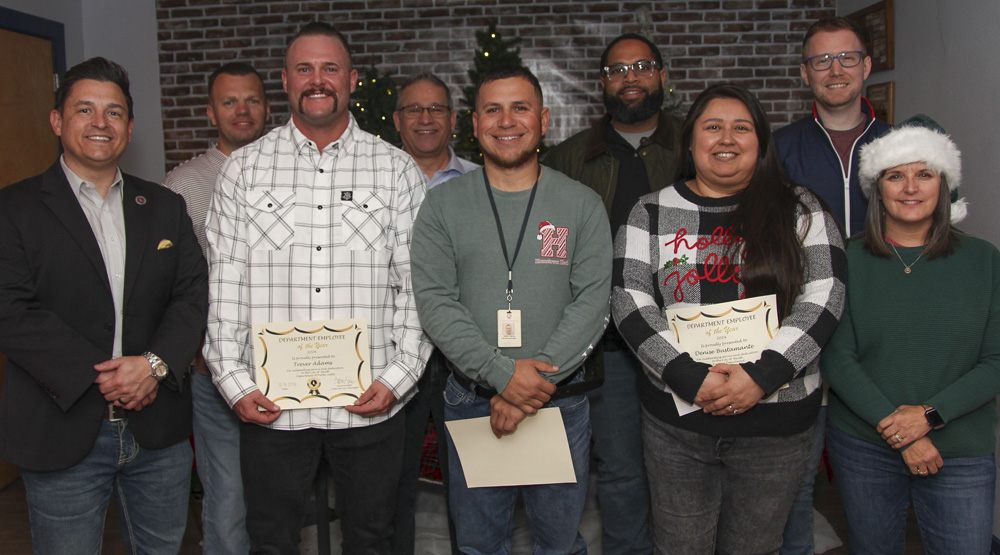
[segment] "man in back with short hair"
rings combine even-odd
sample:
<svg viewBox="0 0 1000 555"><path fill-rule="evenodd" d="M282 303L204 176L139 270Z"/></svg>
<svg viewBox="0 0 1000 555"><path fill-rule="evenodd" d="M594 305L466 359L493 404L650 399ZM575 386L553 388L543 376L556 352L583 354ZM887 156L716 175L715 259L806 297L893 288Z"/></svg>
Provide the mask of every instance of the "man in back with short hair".
<svg viewBox="0 0 1000 555"><path fill-rule="evenodd" d="M429 189L448 180L480 167L456 156L450 144L456 119L448 86L432 73L420 73L404 81L398 90L396 110L393 115L395 125L400 134L404 147L427 177ZM393 550L396 555L408 555L414 553L416 488L419 476L423 443L428 415L433 417L437 433L438 458L446 491L448 484L447 445L444 427L444 406L443 393L448 374L447 361L439 351L435 349L417 386L418 390L405 406L406 420L406 440L403 457L403 468L398 489L393 539ZM458 551L454 539L454 525L449 517L449 529L453 551Z"/></svg>
<svg viewBox="0 0 1000 555"><path fill-rule="evenodd" d="M870 142L889 129L890 125L875 118L871 104L861 96L863 85L871 70L871 63L861 30L852 22L844 18L825 18L814 23L804 35L800 74L806 85L810 87L815 99L812 116L801 119L775 132L774 137L778 153L787 172L799 184L812 190L827 203L848 237L863 231L868 202L861 190L858 180L859 152L862 146ZM810 469L801 485L786 525L781 553L785 555L812 554L814 549L813 514L813 488L824 445L826 407L825 402L818 416Z"/></svg>
<svg viewBox="0 0 1000 555"><path fill-rule="evenodd" d="M887 123L876 119L871 105L862 95L864 83L871 71L871 61L861 31L856 24L844 18L827 18L817 21L807 32L803 41L803 54L800 73L805 84L810 87L815 99L812 116L801 119L775 132L775 140L783 165L793 180L817 193L830 207L844 228L848 237L863 230L867 202L857 183L858 153L861 147L879 136L891 126Z"/></svg>
<svg viewBox="0 0 1000 555"><path fill-rule="evenodd" d="M193 402L193 422L198 476L204 489L202 508L202 547L205 555L240 553L248 553L250 544L245 525L246 510L240 471L239 444L239 421L213 384L203 357L200 351L191 365L191 382ZM230 62L218 68L209 76L207 117L218 132L218 141L200 155L175 168L166 177L162 185L184 196L199 244L207 256L205 221L219 171L233 151L258 139L263 133L270 114L262 78L250 64L242 62Z"/></svg>

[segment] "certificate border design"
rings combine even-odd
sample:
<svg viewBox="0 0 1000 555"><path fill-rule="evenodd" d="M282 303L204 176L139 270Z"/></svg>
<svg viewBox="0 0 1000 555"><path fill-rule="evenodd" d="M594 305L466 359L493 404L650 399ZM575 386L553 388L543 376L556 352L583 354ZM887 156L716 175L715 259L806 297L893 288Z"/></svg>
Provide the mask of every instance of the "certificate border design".
<svg viewBox="0 0 1000 555"><path fill-rule="evenodd" d="M753 307L748 309L743 309L732 307L719 314L709 314L701 310L695 315L688 318L683 317L678 314L674 314L671 319L670 324L675 334L676 341L680 344L679 330L676 324L673 320L675 318L682 321L687 322L695 321L703 316L707 318L715 319L724 317L733 312L741 314L747 314L759 310L763 305L766 310L764 314L766 330L770 338L774 339L774 332L770 325L771 321L770 316L775 307L764 301L762 301Z"/></svg>
<svg viewBox="0 0 1000 555"><path fill-rule="evenodd" d="M355 351L359 361L356 374L358 386L364 393L365 389L361 379L362 372L364 368L365 360L360 351L360 339L363 331L355 323L345 328L333 328L323 325L313 330L302 329L294 326L286 331L277 331L265 327L257 336L263 349L262 361L259 365L260 369L264 374L266 385L264 392L265 398L269 394L271 379L266 367L268 355L267 343L264 339L264 333L275 336L281 336L296 332L307 335L323 332L344 333L355 331ZM358 395L347 393L340 393L329 397L322 395L308 395L302 398L287 396L277 397L272 402L276 402L284 400L291 401L301 404L311 399L321 399L328 402L335 399L344 397L358 399Z"/></svg>

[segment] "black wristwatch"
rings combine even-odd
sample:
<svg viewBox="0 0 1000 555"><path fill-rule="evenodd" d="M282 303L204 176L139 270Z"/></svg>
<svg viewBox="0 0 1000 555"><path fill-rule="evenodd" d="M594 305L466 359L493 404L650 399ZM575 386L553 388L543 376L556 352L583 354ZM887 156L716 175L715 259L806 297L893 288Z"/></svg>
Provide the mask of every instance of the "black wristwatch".
<svg viewBox="0 0 1000 555"><path fill-rule="evenodd" d="M933 430L938 430L944 427L945 425L944 421L935 408L931 407L927 405L923 405L926 420Z"/></svg>

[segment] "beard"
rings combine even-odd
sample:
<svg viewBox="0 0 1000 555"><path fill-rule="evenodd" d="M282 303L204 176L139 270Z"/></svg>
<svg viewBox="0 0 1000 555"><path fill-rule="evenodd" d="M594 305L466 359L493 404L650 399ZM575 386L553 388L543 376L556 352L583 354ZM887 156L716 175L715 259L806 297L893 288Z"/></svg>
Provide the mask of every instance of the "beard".
<svg viewBox="0 0 1000 555"><path fill-rule="evenodd" d="M523 167L532 161L537 155L538 144L531 148L508 157L502 157L496 152L488 148L482 143L480 143L480 148L485 159L489 161L494 165L501 169L509 170L516 169Z"/></svg>
<svg viewBox="0 0 1000 555"><path fill-rule="evenodd" d="M665 95L661 84L657 89L645 95L639 103L633 106L626 104L618 95L610 95L606 92L603 93L603 99L606 110L611 119L626 124L638 123L649 119L657 115L664 101Z"/></svg>

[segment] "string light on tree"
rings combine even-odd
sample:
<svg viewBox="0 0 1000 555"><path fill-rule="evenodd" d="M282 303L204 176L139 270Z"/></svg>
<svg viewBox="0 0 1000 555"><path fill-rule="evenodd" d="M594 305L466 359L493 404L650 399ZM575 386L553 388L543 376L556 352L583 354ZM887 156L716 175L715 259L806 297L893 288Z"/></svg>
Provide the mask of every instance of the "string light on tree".
<svg viewBox="0 0 1000 555"><path fill-rule="evenodd" d="M455 136L457 139L454 148L458 155L471 160L481 159L482 153L473 134L472 113L474 107L475 85L483 74L497 67L509 65L524 65L520 55L520 48L515 46L522 40L518 37L505 40L497 30L495 24L491 24L486 31L476 31L477 47L474 51L473 68L468 71L470 85L463 88L462 102L466 108L459 110Z"/></svg>
<svg viewBox="0 0 1000 555"><path fill-rule="evenodd" d="M395 110L394 85L390 75L381 73L372 65L357 82L355 90L351 98L352 102L351 111L361 128L394 145L401 146L401 141L390 116Z"/></svg>

